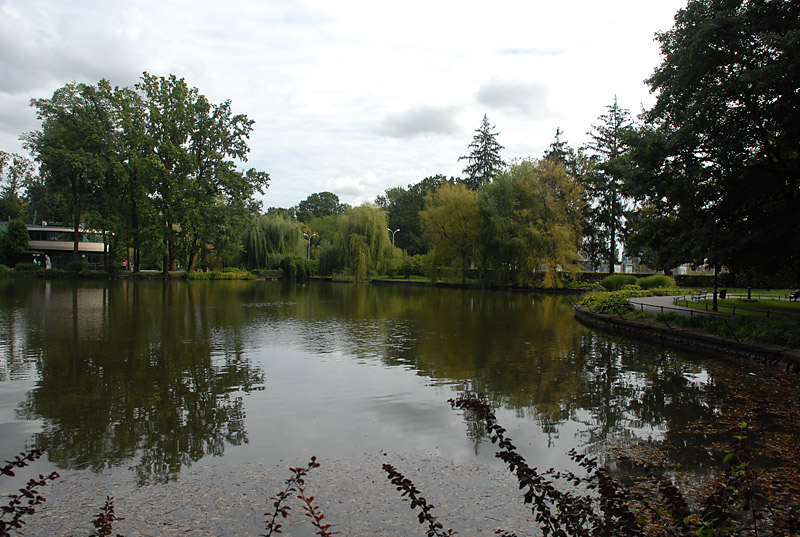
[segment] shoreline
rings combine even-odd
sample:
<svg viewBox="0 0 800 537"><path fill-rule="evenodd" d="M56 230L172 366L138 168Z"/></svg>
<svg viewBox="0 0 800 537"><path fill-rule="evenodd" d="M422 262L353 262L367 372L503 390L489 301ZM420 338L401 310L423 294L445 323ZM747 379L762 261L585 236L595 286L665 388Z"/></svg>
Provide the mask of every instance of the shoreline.
<svg viewBox="0 0 800 537"><path fill-rule="evenodd" d="M780 367L792 372L800 372L800 354L779 346L735 341L716 335L680 327L662 326L645 321L622 319L609 315L590 312L575 305L575 320L589 327L655 343L721 358L734 357Z"/></svg>

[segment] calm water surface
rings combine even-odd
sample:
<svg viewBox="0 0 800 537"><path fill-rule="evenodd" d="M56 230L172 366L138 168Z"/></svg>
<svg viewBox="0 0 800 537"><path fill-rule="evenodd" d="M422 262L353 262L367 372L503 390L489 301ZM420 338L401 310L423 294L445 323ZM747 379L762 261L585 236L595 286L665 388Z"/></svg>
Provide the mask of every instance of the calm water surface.
<svg viewBox="0 0 800 537"><path fill-rule="evenodd" d="M140 483L173 478L198 463L221 465L250 461L302 463L312 455L341 458L380 453L433 454L456 460L492 460L494 451L478 423L450 409L447 399L469 393L489 399L498 409L498 417L529 462L542 467L570 465L565 453L571 448L600 454L606 446L650 439L665 442L676 463L701 469L715 458L708 446L678 434L688 421L715 420L740 394L744 379L755 396L773 392L757 366L731 364L593 332L574 321L571 301L564 297L490 291L315 283L300 286L281 282L72 282L2 279L0 291L0 456L7 458L28 446L45 447L51 464L63 470L132 471Z"/></svg>

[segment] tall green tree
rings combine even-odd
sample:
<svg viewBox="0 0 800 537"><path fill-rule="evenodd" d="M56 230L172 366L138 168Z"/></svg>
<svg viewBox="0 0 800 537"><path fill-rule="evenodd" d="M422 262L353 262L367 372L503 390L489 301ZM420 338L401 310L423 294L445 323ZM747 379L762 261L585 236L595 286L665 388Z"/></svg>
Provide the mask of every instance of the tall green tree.
<svg viewBox="0 0 800 537"><path fill-rule="evenodd" d="M663 61L647 81L657 98L654 107L644 115L645 125L639 133L633 157L637 172L631 183L631 193L658 219L669 240L663 235L656 240L641 242L652 249L678 248L686 261L717 266L726 264L735 269L749 267L770 273L787 267L800 279L800 152L800 109L797 105L800 39L800 3L777 0L692 0L676 15L674 27L658 36Z"/></svg>
<svg viewBox="0 0 800 537"><path fill-rule="evenodd" d="M296 217L298 221L306 223L310 222L313 218L341 214L345 213L346 205L341 203L338 196L334 193L326 191L312 194L299 203L296 212Z"/></svg>
<svg viewBox="0 0 800 537"><path fill-rule="evenodd" d="M399 229L395 236L395 245L404 250L410 255L414 255L427 253L428 248L422 232L420 214L425 207L425 199L428 194L434 192L443 185L447 183L453 184L457 181L453 178L449 179L442 175L429 176L417 183L410 185L406 188L397 187L386 190L384 195L378 197L376 201L379 206L387 211L389 228L393 230Z"/></svg>
<svg viewBox="0 0 800 537"><path fill-rule="evenodd" d="M448 184L442 185L439 189L427 195L425 208L421 214L422 229L429 246L429 274L436 275L443 269L454 269L462 282L466 282L471 267L480 265L480 237L483 222L480 215L478 193L462 184Z"/></svg>
<svg viewBox="0 0 800 537"><path fill-rule="evenodd" d="M27 227L21 220L11 220L6 230L0 230L0 259L5 263L13 267L27 249L29 241Z"/></svg>
<svg viewBox="0 0 800 537"><path fill-rule="evenodd" d="M122 182L119 200L120 207L118 215L120 224L115 232L120 242L130 249L132 254L131 265L136 273L141 269L142 249L156 245L156 230L153 226L157 218L150 196L151 180L151 169L148 162L153 148L147 135L148 107L142 95L132 87L118 87L113 90L112 96L117 116L118 138L118 161L122 169Z"/></svg>
<svg viewBox="0 0 800 537"><path fill-rule="evenodd" d="M21 217L26 203L25 191L33 181L36 174L36 167L32 160L23 156L14 153L10 153L0 150L0 196L0 219L5 218L11 220Z"/></svg>
<svg viewBox="0 0 800 537"><path fill-rule="evenodd" d="M31 103L37 110L37 116L42 122L42 130L28 133L23 136L26 145L40 163L47 188L62 193L67 204L65 212L74 228L73 260L79 259L79 228L87 211L96 207L93 202L96 196L103 188L103 182L109 171L109 152L113 151L114 122L107 93L102 80L97 86L70 83L56 90L51 99L33 99Z"/></svg>
<svg viewBox="0 0 800 537"><path fill-rule="evenodd" d="M488 116L484 115L481 126L475 130L473 141L469 144L470 154L459 158L459 160L467 160L467 165L463 171L466 176L462 181L469 189L476 190L482 185L491 182L506 165L500 156L500 151L505 148L496 141L499 133L491 131L496 127L489 124Z"/></svg>
<svg viewBox="0 0 800 537"><path fill-rule="evenodd" d="M182 78L153 76L145 73L136 88L143 94L148 107L146 134L152 149L148 162L154 212L160 217L159 227L163 245L164 271L174 269L179 255L185 259L189 270L193 270L198 254L229 237L240 237L244 230L247 215L256 209L252 201L253 194L267 187L269 176L252 169L242 173L235 168L236 162L245 162L249 151L247 143L254 122L244 115L232 113L229 100L217 105L213 104L195 88L190 88ZM228 233L232 225L237 233Z"/></svg>
<svg viewBox="0 0 800 537"><path fill-rule="evenodd" d="M623 238L627 200L625 196L624 183L629 172L628 153L632 127L629 111L620 107L615 96L613 104L606 107L608 111L599 117L600 125L593 126L589 134L592 140L587 146L594 164L582 176L584 186L591 200L590 204L595 228L594 234L600 244L609 267L609 273L613 273L619 257L618 244Z"/></svg>
<svg viewBox="0 0 800 537"><path fill-rule="evenodd" d="M524 160L513 164L490 184L480 190L480 208L483 221L482 230L483 259L492 270L495 279L507 284L531 284L535 272L545 268L544 283L548 286L558 285L562 273L576 271L583 219L582 208L583 204L582 189L576 178L568 173L564 164L553 158L539 160Z"/></svg>
<svg viewBox="0 0 800 537"><path fill-rule="evenodd" d="M339 272L358 280L363 280L372 275L388 273L394 259L395 249L392 245L389 236L386 212L378 207L365 205L349 209L337 219L338 227L333 244L323 247L320 257L320 272L327 274Z"/></svg>
<svg viewBox="0 0 800 537"><path fill-rule="evenodd" d="M305 245L302 226L297 222L284 216L272 214L274 215L260 215L253 218L244 235L244 248L247 255L248 266L252 268L277 268L280 264L281 259L287 256L304 257L305 253Z"/></svg>

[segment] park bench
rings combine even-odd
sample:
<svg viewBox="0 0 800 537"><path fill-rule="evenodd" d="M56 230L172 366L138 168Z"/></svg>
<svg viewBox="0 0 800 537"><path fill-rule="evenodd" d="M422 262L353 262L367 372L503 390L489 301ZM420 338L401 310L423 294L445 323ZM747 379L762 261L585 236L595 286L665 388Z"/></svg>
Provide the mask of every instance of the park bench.
<svg viewBox="0 0 800 537"><path fill-rule="evenodd" d="M696 295L692 295L691 298L694 301L703 301L707 299L707 291L699 291Z"/></svg>
<svg viewBox="0 0 800 537"><path fill-rule="evenodd" d="M800 299L800 289L798 289L788 294L786 297L788 300L792 300L796 301L796 300Z"/></svg>

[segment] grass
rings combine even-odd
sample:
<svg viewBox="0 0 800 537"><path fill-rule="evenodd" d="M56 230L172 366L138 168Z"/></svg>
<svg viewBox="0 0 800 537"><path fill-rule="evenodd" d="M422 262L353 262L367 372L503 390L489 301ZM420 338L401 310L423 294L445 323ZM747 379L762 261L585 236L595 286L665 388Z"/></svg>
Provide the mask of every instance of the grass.
<svg viewBox="0 0 800 537"><path fill-rule="evenodd" d="M783 299L791 292L795 291L795 289L760 289L752 288L750 290L752 298L757 300L763 298L770 298L774 299L778 298ZM748 293L748 288L740 288L731 287L725 288L728 296L746 297ZM709 293L713 293L713 288L701 288Z"/></svg>
<svg viewBox="0 0 800 537"><path fill-rule="evenodd" d="M770 315L791 316L797 316L800 320L800 302L772 299L761 300L729 299L718 299L718 311L722 313L727 313L735 315L762 317L769 317ZM712 300L699 301L685 300L677 300L676 305L683 306L702 311L712 311Z"/></svg>

